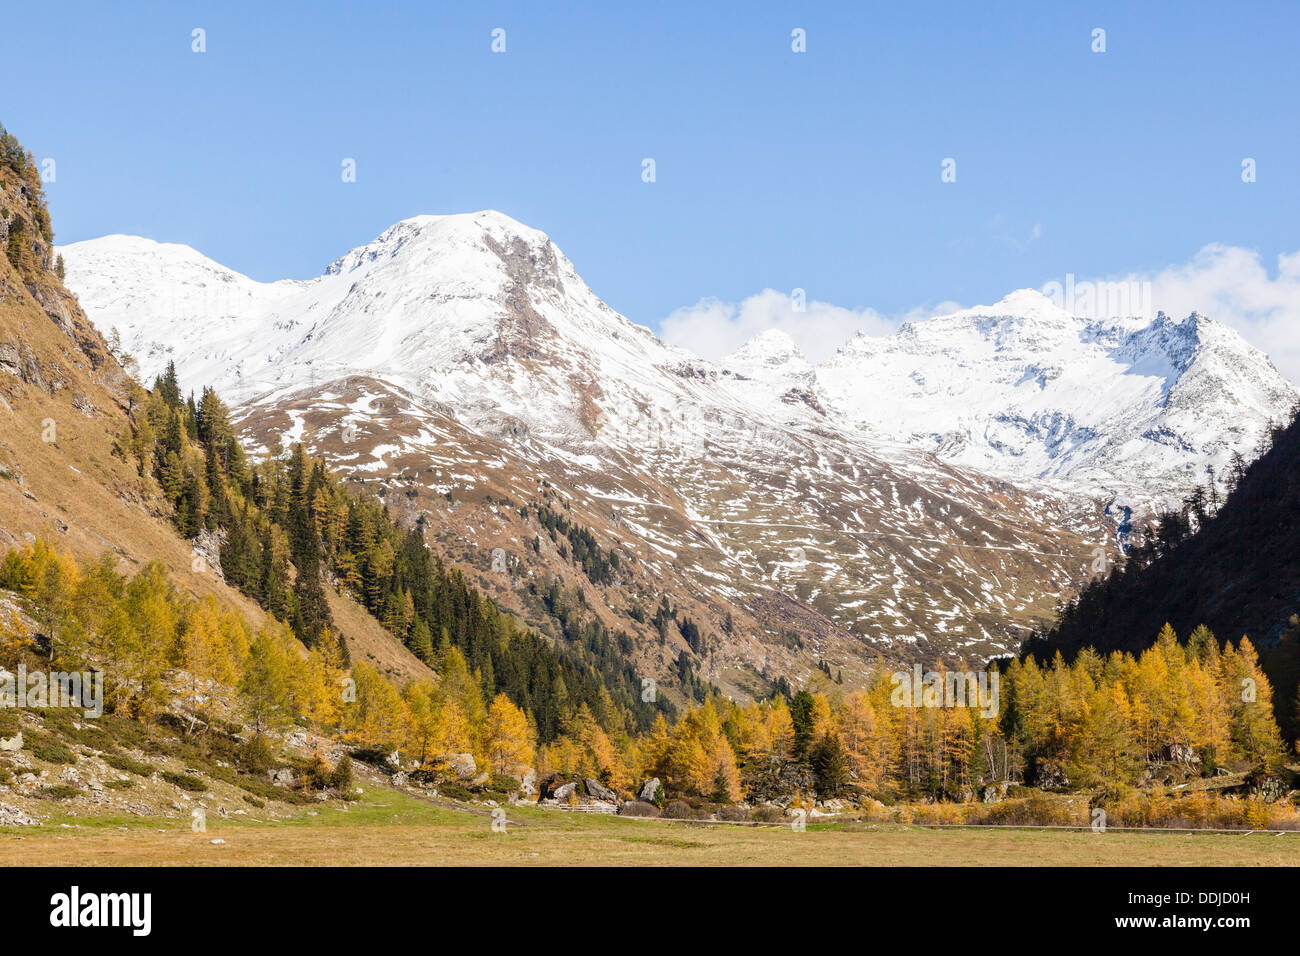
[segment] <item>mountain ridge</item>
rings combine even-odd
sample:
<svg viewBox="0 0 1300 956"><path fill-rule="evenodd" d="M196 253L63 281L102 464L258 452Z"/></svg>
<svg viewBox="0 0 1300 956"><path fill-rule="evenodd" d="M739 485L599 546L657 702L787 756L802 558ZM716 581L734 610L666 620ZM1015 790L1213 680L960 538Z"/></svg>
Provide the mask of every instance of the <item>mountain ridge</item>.
<svg viewBox="0 0 1300 956"><path fill-rule="evenodd" d="M181 374L216 384L238 403L281 383L263 379L279 364L304 377L379 372L401 387L419 390L431 378L402 365L401 349L417 353L457 380L438 383L451 391L476 387L460 366L538 357L538 341L605 346L601 371L615 378L633 377L648 364L705 381L735 372L765 379L793 378L807 396L742 387L744 401L772 406L800 399L827 419L878 442L907 444L951 462L1030 484L1042 481L1070 492L1109 496L1148 510L1179 498L1203 477L1206 464L1221 469L1234 451L1252 448L1300 393L1235 332L1197 313L1185 318L1081 320L1033 289L1014 290L997 303L903 324L892 336L853 336L829 361L813 366L783 333L763 332L717 364L659 341L652 331L619 315L595 297L548 235L491 210L476 213L410 217L334 260L317 279L257 283L184 247L113 236L66 246L72 286L81 288L105 323L124 328L124 346L153 374L166 357L179 357ZM571 422L555 417L545 423L568 439L593 430L597 420L580 410L587 398L572 393L565 401ZM1227 439L1210 435L1192 405L1234 410ZM249 335L247 322L230 332L236 342L222 349L219 339L237 313L268 319L274 334ZM374 318L383 332L360 353L349 323L359 316ZM420 333L419 323L435 307L448 325L439 341ZM201 351L190 341L214 327L219 341ZM103 276L126 273L125 288L113 288ZM347 346L310 348L312 341L347 340ZM496 396L486 404L524 404L515 396ZM171 312L171 321L145 307L150 301ZM123 265L150 259L133 277ZM177 274L154 280L154 265ZM1190 370L1202 384L1181 381ZM200 351L222 361L198 361Z"/></svg>
<svg viewBox="0 0 1300 956"><path fill-rule="evenodd" d="M481 587L540 627L547 624L535 601L551 576L616 629L627 630L650 672L663 675L689 652L706 680L743 693L830 661L860 681L877 655L952 659L1009 652L1088 577L1097 547L1116 553L1118 527L1105 513L1112 499L1034 472L1001 472L969 449L1073 440L1097 425L1073 420L1084 411L1010 407L998 409L992 424L890 433L855 420L864 385L882 382L893 396L942 388L945 365L931 364L932 385L890 382L841 349L841 363L812 366L780 334L769 334L718 364L669 345L601 302L547 236L494 212L406 219L340 257L317 279L257 283L197 255L118 239L65 246L69 280L100 323L121 328L124 349L138 354L145 375L174 359L182 380L229 395L246 439L272 452L299 439L355 481L376 483L459 566L479 569ZM1078 355L1081 323L1029 290L1009 297L1028 316L999 316L987 306L912 325L887 348L947 325L969 336L1005 326L1008 341L1038 348L1009 355L986 337L977 344L992 357L964 381L999 390L1008 374L1031 394ZM531 553L541 489L549 489L598 543L625 557L616 584L586 581L560 554ZM693 644L644 618L663 595L708 639ZM490 572L497 550L528 569L512 582ZM1153 396L1161 387L1150 374L1138 384ZM1173 436L1178 461L1194 457ZM1183 487L1181 475L1152 496ZM969 341L949 348L979 355Z"/></svg>

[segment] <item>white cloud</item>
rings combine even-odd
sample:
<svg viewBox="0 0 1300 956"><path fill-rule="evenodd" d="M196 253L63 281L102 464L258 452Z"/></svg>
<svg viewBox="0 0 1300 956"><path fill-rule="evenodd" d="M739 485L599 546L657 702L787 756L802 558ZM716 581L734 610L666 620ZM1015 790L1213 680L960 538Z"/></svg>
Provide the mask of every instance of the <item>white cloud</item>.
<svg viewBox="0 0 1300 956"><path fill-rule="evenodd" d="M895 330L899 322L911 317L925 317L936 312L915 313L895 318L887 317L872 309L855 310L817 301L807 301L803 311L797 311L792 296L769 288L738 303L725 302L715 298L705 298L693 305L674 310L661 324L662 339L716 362L763 331L777 329L789 334L807 358L814 363L824 361L859 331L872 335L889 334ZM951 311L949 302L939 311Z"/></svg>
<svg viewBox="0 0 1300 956"><path fill-rule="evenodd" d="M1267 353L1282 373L1293 381L1300 382L1300 252L1278 255L1276 275L1272 277L1257 251L1220 244L1207 245L1187 262L1148 273L1133 273L1120 277L1091 278L1094 283L1151 283L1150 312L1162 311L1179 319L1197 311L1238 331L1246 340ZM953 312L962 307L952 301L890 317L870 308L856 310L811 300L804 311L796 311L790 295L769 288L738 303L709 298L676 310L662 322L662 339L713 360L720 359L766 329L779 329L789 334L811 362L822 362L860 330L872 335L890 334L902 323Z"/></svg>

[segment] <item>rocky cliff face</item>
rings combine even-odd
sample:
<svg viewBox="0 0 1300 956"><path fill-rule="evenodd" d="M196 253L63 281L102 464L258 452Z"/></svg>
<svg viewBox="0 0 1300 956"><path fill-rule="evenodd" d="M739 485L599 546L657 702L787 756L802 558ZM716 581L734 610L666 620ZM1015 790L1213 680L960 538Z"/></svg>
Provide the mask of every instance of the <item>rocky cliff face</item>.
<svg viewBox="0 0 1300 956"><path fill-rule="evenodd" d="M92 409L91 384L120 392L125 381L100 332L88 320L74 296L65 289L58 271L63 265L54 247L48 214L34 163L28 155L19 153L22 161L16 161L13 152L0 145L0 248L6 252L0 274L0 360L0 394L19 395L31 387L52 396L65 391L73 395L73 402L82 412Z"/></svg>

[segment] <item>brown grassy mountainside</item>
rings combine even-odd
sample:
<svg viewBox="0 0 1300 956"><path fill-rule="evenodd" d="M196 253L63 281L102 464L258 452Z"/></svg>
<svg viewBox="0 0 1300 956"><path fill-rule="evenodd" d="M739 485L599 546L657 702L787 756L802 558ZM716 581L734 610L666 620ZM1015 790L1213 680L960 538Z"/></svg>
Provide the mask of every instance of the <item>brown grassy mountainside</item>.
<svg viewBox="0 0 1300 956"><path fill-rule="evenodd" d="M0 549L43 535L79 557L93 558L107 549L119 555L124 573L155 559L164 563L179 586L197 596L211 594L257 623L265 612L199 563L189 542L179 537L166 517L166 503L156 492L151 479L140 479L132 464L112 455L115 437L124 431L133 383L59 277L51 239L41 229L46 219L39 183L0 163L0 273ZM355 603L330 591L331 610L354 660L368 660L393 677L403 678L429 673L428 669Z"/></svg>

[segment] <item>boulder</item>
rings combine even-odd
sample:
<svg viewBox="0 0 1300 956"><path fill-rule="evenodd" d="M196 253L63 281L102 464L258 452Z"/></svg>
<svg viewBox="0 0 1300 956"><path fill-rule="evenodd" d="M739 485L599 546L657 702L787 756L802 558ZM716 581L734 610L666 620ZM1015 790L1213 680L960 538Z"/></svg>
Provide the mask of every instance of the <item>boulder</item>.
<svg viewBox="0 0 1300 956"><path fill-rule="evenodd" d="M292 769L288 767L284 767L270 772L270 778L273 783L280 786L292 787L296 785L296 777Z"/></svg>
<svg viewBox="0 0 1300 956"><path fill-rule="evenodd" d="M520 782L520 791L526 796L530 797L537 793L538 779L537 771L530 768L525 771L522 776Z"/></svg>
<svg viewBox="0 0 1300 956"><path fill-rule="evenodd" d="M13 752L20 751L23 746L23 734L20 732L12 738L0 738L0 751Z"/></svg>
<svg viewBox="0 0 1300 956"><path fill-rule="evenodd" d="M465 781L471 780L479 774L474 756L468 753L454 753L441 756L439 762L444 766L460 780Z"/></svg>
<svg viewBox="0 0 1300 956"><path fill-rule="evenodd" d="M548 774L540 781L538 789L541 799L555 798L556 789L568 784L577 782L559 773L553 772Z"/></svg>
<svg viewBox="0 0 1300 956"><path fill-rule="evenodd" d="M618 799L616 793L612 790L602 785L593 778L585 778L583 782L587 793L592 798L605 802L612 802L616 803Z"/></svg>
<svg viewBox="0 0 1300 956"><path fill-rule="evenodd" d="M398 787L402 787L406 786L408 781L407 774L404 772L399 771L392 776L392 784Z"/></svg>
<svg viewBox="0 0 1300 956"><path fill-rule="evenodd" d="M645 781L638 796L640 801L651 803L655 803L661 789L661 781L656 777Z"/></svg>
<svg viewBox="0 0 1300 956"><path fill-rule="evenodd" d="M0 371L6 372L20 378L22 374L22 363L19 351L12 343L0 343Z"/></svg>
<svg viewBox="0 0 1300 956"><path fill-rule="evenodd" d="M1275 802L1283 798L1288 790L1287 782L1280 774L1268 771L1261 768L1255 768L1245 779L1246 790L1249 795L1267 803Z"/></svg>
<svg viewBox="0 0 1300 956"><path fill-rule="evenodd" d="M1054 763L1044 762L1038 766L1035 779L1036 785L1042 789L1053 790L1060 790L1067 789L1070 785L1069 779L1061 766Z"/></svg>
<svg viewBox="0 0 1300 956"><path fill-rule="evenodd" d="M39 821L31 817L21 810L6 804L0 803L0 826L39 826Z"/></svg>
<svg viewBox="0 0 1300 956"><path fill-rule="evenodd" d="M556 788L552 793L553 798L562 802L567 801L571 796L575 794L578 784L575 782L570 782Z"/></svg>

